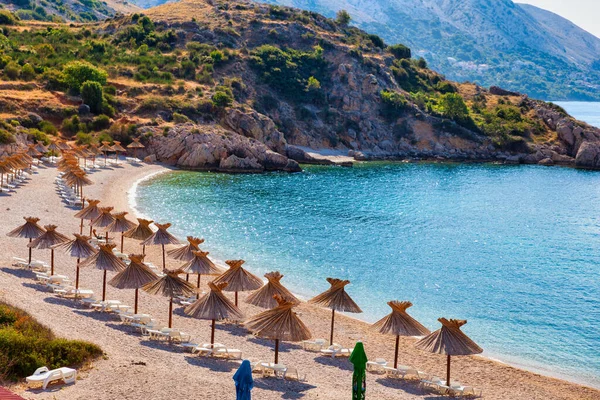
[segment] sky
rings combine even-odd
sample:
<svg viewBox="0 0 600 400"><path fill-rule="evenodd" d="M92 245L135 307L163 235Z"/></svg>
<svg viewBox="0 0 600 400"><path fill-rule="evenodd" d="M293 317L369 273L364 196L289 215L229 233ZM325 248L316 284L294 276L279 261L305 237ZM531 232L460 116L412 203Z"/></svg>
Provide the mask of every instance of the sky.
<svg viewBox="0 0 600 400"><path fill-rule="evenodd" d="M596 0L515 0L516 3L527 3L551 11L568 19L577 25L600 38L600 24L598 21L600 17L600 1Z"/></svg>

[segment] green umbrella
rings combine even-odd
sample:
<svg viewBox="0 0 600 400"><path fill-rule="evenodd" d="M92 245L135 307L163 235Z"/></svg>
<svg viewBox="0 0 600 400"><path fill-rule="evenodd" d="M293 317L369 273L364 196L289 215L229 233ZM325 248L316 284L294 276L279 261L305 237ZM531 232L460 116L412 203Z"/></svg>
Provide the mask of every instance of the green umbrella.
<svg viewBox="0 0 600 400"><path fill-rule="evenodd" d="M357 342L352 353L349 358L349 361L354 365L354 369L352 385L352 400L365 400L366 384L366 366L368 359L362 342Z"/></svg>

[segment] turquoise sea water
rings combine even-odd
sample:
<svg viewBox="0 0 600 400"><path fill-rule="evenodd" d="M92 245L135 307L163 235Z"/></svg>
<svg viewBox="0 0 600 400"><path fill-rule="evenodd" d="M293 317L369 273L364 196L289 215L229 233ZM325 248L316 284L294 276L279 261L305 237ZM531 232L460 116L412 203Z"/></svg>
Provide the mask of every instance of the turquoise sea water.
<svg viewBox="0 0 600 400"><path fill-rule="evenodd" d="M600 103L596 102L554 102L562 107L570 114L581 120L586 122L593 126L600 127Z"/></svg>
<svg viewBox="0 0 600 400"><path fill-rule="evenodd" d="M413 301L412 314L431 329L438 329L437 317L468 319L465 331L486 350L486 355L549 374L600 387L600 173L564 168L529 166L369 163L350 168L310 166L300 174L228 175L174 171L154 178L139 185L136 199L140 212L160 222L172 222L172 231L182 237L191 234L206 238L205 249L217 259L244 258L250 270L260 275L276 269L285 275L283 283L306 299L328 288L326 276L352 280L348 290L364 311L361 318L372 322L389 312L386 302L393 299Z"/></svg>

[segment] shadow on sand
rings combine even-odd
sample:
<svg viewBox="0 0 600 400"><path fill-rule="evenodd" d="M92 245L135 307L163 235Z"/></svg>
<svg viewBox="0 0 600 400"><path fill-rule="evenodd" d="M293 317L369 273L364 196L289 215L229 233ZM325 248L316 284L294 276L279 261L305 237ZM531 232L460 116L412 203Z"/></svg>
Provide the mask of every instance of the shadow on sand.
<svg viewBox="0 0 600 400"><path fill-rule="evenodd" d="M260 345L274 349L275 345L275 341L271 339L265 339L253 336L247 341ZM291 343L287 342L280 342L279 347L279 352L288 352L291 350L295 350L303 348L296 344Z"/></svg>
<svg viewBox="0 0 600 400"><path fill-rule="evenodd" d="M320 364L327 366L336 367L343 370L352 371L353 367L346 357L339 357L335 358L324 356L317 356L314 360Z"/></svg>
<svg viewBox="0 0 600 400"><path fill-rule="evenodd" d="M261 389L273 391L282 392L282 399L298 399L305 396L305 391L316 388L315 386L305 382L289 381L270 377L268 378L258 378L254 380L254 386Z"/></svg>
<svg viewBox="0 0 600 400"><path fill-rule="evenodd" d="M190 364L196 366L209 369L216 372L231 372L235 370L239 367L239 363L234 361L223 359L209 357L205 357L189 355L190 356L185 356L185 360Z"/></svg>

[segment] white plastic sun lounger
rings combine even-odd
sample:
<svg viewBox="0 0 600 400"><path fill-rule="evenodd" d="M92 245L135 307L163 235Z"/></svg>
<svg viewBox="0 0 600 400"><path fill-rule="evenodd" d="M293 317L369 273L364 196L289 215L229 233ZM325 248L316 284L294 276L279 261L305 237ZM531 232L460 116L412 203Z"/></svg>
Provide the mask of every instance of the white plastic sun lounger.
<svg viewBox="0 0 600 400"><path fill-rule="evenodd" d="M366 367L367 371L376 372L385 372L385 369L387 365L387 361L385 359L381 358L377 358L373 361L368 361L366 365Z"/></svg>
<svg viewBox="0 0 600 400"><path fill-rule="evenodd" d="M326 340L324 339L315 339L313 340L308 340L302 341L303 350L321 351L326 344Z"/></svg>
<svg viewBox="0 0 600 400"><path fill-rule="evenodd" d="M77 371L74 369L64 367L53 370L50 370L46 367L41 367L36 370L33 375L26 378L27 383L30 385L37 384L37 385L41 384L43 389L47 388L48 384L54 381L62 380L66 384L75 383L77 376Z"/></svg>
<svg viewBox="0 0 600 400"><path fill-rule="evenodd" d="M300 382L305 382L307 381L306 376L305 374L301 376L296 367L287 367L284 373L283 374L283 378L289 380L294 380Z"/></svg>
<svg viewBox="0 0 600 400"><path fill-rule="evenodd" d="M353 349L344 348L340 345L335 343L331 346L330 346L326 349L322 349L321 348L320 353L324 355L330 356L333 358L340 356L344 356L349 357L353 350Z"/></svg>

